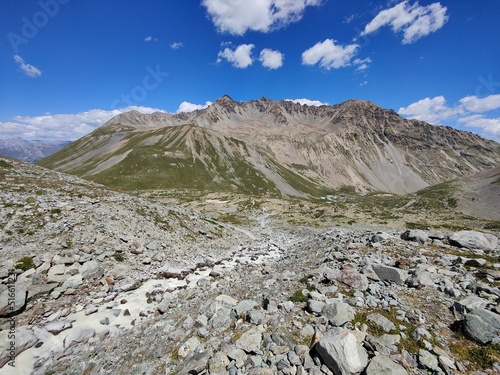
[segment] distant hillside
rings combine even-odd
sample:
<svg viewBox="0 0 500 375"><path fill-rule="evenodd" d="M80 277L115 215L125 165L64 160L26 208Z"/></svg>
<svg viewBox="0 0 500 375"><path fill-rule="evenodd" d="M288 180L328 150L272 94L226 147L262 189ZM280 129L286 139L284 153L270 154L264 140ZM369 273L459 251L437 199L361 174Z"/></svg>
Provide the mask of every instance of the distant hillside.
<svg viewBox="0 0 500 375"><path fill-rule="evenodd" d="M275 101L264 98L247 102L236 102L225 95L206 109L176 115L161 113L144 115L134 111L116 116L98 129L40 162L43 166L77 175L119 189L132 190L181 188L211 191L231 191L258 194L302 196L321 196L343 186L354 186L359 192L384 191L399 194L413 192L431 185L494 167L500 163L500 144L484 139L477 135L448 127L434 126L421 121L404 119L392 110L387 110L369 102L352 100L332 106L315 107L284 101Z"/></svg>
<svg viewBox="0 0 500 375"><path fill-rule="evenodd" d="M28 162L35 162L48 156L56 152L71 143L70 141L41 141L39 140L29 141L18 138L9 138L11 139L0 140L0 155L9 157Z"/></svg>

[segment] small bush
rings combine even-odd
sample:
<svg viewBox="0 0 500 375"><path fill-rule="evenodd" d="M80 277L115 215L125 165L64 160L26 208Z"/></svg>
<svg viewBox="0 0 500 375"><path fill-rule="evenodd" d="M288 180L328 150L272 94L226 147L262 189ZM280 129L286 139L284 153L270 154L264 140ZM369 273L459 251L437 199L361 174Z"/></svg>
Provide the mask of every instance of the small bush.
<svg viewBox="0 0 500 375"><path fill-rule="evenodd" d="M3 160L0 160L0 168L9 169L13 167L11 164Z"/></svg>
<svg viewBox="0 0 500 375"><path fill-rule="evenodd" d="M28 256L27 256L20 258L17 262L15 266L16 269L20 269L24 271L26 271L30 269L35 267L32 258Z"/></svg>
<svg viewBox="0 0 500 375"><path fill-rule="evenodd" d="M123 254L116 252L113 256L115 260L119 262L123 262L124 261L124 257Z"/></svg>
<svg viewBox="0 0 500 375"><path fill-rule="evenodd" d="M303 290L298 290L288 299L294 303L307 302L308 298L308 297L303 294L302 291Z"/></svg>

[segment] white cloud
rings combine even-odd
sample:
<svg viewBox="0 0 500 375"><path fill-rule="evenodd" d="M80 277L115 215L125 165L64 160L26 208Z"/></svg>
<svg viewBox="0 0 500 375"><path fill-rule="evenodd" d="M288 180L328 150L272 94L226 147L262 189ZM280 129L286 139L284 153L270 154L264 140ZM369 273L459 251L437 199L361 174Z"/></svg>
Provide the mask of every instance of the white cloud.
<svg viewBox="0 0 500 375"><path fill-rule="evenodd" d="M144 113L163 112L163 110L155 108L135 106L130 106L122 109L108 110L95 109L75 114L52 114L48 113L41 116L15 116L11 122L0 122L0 133L2 138L18 137L25 139L68 140L75 140L89 133L99 127L118 114L134 110Z"/></svg>
<svg viewBox="0 0 500 375"><path fill-rule="evenodd" d="M370 63L373 61L369 57L364 59L360 59L358 58L353 60L353 65L356 66L356 71L363 71L369 68Z"/></svg>
<svg viewBox="0 0 500 375"><path fill-rule="evenodd" d="M199 104L196 104L185 101L183 101L179 106L179 107L176 112L176 113L187 112L191 112L196 110L208 108L207 107L212 104L212 102L208 101L203 105Z"/></svg>
<svg viewBox="0 0 500 375"><path fill-rule="evenodd" d="M473 127L482 129L482 136L500 141L500 118L489 118L479 113L497 110L500 108L500 95L491 95L481 99L475 96L468 96L460 99L455 107L451 107L447 106L444 96L439 96L432 98L426 98L409 105L409 106L399 109L398 113L413 118L433 123L440 123L444 120L449 120L456 117L458 123L463 124L467 127Z"/></svg>
<svg viewBox="0 0 500 375"><path fill-rule="evenodd" d="M278 51L271 50L271 49L266 48L261 51L259 60L261 61L263 66L270 69L277 69L283 66L283 61L284 57L282 53Z"/></svg>
<svg viewBox="0 0 500 375"><path fill-rule="evenodd" d="M459 122L464 124L465 126L479 128L483 130L483 135L486 137L491 138L499 142L500 142L500 118L486 118L485 116L476 114L478 115L474 115L459 119Z"/></svg>
<svg viewBox="0 0 500 375"><path fill-rule="evenodd" d="M444 96L438 96L433 98L428 97L411 104L409 106L399 109L398 113L408 116L411 118L434 123L450 118L464 112L463 109L459 107L452 108L447 106Z"/></svg>
<svg viewBox="0 0 500 375"><path fill-rule="evenodd" d="M232 63L233 67L244 69L253 64L253 59L251 55L252 54L252 50L255 46L252 44L243 44L238 46L235 50L229 48L225 48L223 51L219 51L218 56L217 62L220 63L224 59Z"/></svg>
<svg viewBox="0 0 500 375"><path fill-rule="evenodd" d="M417 1L412 5L407 0L398 4L391 8L381 11L371 22L367 24L361 35L367 35L372 33L385 26L390 26L394 32L403 32L403 44L409 44L442 28L448 19L447 13L447 8L442 6L439 2L431 4L427 6L420 6Z"/></svg>
<svg viewBox="0 0 500 375"><path fill-rule="evenodd" d="M306 8L309 6L320 6L323 0L254 0L250 1L244 0L203 0L202 4L207 10L209 16L219 32L226 32L235 35L242 35L248 30L264 32L268 32L278 28L284 27L293 22L297 22L302 18Z"/></svg>
<svg viewBox="0 0 500 375"><path fill-rule="evenodd" d="M175 42L173 43L169 46L173 49L178 49L183 47L183 43L181 42Z"/></svg>
<svg viewBox="0 0 500 375"><path fill-rule="evenodd" d="M304 98L299 98L301 99L284 99L284 101L289 101L295 103L302 104L300 105L316 106L329 105L329 103L316 100L312 100Z"/></svg>
<svg viewBox="0 0 500 375"><path fill-rule="evenodd" d="M491 95L487 97L481 99L476 96L469 96L462 98L459 102L468 110L474 112L484 112L494 110L500 108L500 93L495 95Z"/></svg>
<svg viewBox="0 0 500 375"><path fill-rule="evenodd" d="M305 65L314 65L318 63L324 68L328 70L333 68L335 69L345 67L351 65L351 61L356 54L359 47L357 44L353 44L345 46L337 45L335 40L327 39L324 42L320 42L302 53L302 63Z"/></svg>
<svg viewBox="0 0 500 375"><path fill-rule="evenodd" d="M19 68L28 76L33 78L38 77L42 75L42 72L36 67L30 64L28 64L24 61L22 57L18 55L14 55L14 59L18 64Z"/></svg>
<svg viewBox="0 0 500 375"><path fill-rule="evenodd" d="M155 37L149 36L144 39L146 42L157 41L159 40Z"/></svg>

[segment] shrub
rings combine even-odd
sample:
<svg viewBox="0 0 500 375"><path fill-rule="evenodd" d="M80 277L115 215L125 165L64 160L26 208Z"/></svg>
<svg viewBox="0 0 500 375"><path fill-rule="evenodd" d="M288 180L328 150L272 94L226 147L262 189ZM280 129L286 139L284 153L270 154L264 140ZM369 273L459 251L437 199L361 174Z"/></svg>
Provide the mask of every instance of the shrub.
<svg viewBox="0 0 500 375"><path fill-rule="evenodd" d="M15 266L16 269L22 269L20 270L26 271L30 269L35 267L33 261L32 257L26 256L21 258L17 261L17 262Z"/></svg>

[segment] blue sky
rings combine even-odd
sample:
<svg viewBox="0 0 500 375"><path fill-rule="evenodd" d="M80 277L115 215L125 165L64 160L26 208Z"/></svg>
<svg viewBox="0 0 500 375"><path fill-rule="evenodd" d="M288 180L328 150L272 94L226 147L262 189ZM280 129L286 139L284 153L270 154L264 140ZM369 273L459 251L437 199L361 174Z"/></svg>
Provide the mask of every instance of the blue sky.
<svg viewBox="0 0 500 375"><path fill-rule="evenodd" d="M19 137L26 139L76 139L88 133L118 113L135 108L145 112L160 110L173 113L203 107L226 93L239 102L264 97L275 99L300 99L309 104L327 103L332 105L353 98L371 101L385 108L393 109L403 115L478 133L488 138L500 140L500 8L498 0L385 1L335 0L46 0L4 1L0 1L0 138Z"/></svg>

